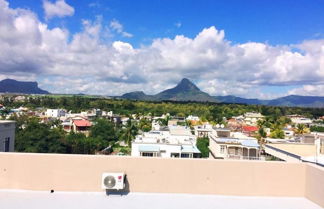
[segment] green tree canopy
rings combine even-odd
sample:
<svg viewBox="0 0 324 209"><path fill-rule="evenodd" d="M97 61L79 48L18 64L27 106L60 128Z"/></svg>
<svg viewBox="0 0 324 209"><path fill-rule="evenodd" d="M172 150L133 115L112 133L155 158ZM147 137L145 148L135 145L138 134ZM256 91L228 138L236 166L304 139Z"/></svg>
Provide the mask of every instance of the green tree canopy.
<svg viewBox="0 0 324 209"><path fill-rule="evenodd" d="M198 138L197 141L197 147L200 151L201 153L201 157L205 158L209 157L209 139L208 137L204 137L202 138Z"/></svg>
<svg viewBox="0 0 324 209"><path fill-rule="evenodd" d="M115 128L113 123L105 119L98 119L97 121L96 119L95 125L92 126L90 130L90 137L97 138L104 140L108 142L112 142L117 141L116 133Z"/></svg>
<svg viewBox="0 0 324 209"><path fill-rule="evenodd" d="M66 147L64 144L64 133L61 129L55 128L50 128L48 124L39 123L38 119L32 118L28 120L25 125L25 128L21 129L16 135L15 146L16 151L21 152L27 152L48 153L66 153Z"/></svg>

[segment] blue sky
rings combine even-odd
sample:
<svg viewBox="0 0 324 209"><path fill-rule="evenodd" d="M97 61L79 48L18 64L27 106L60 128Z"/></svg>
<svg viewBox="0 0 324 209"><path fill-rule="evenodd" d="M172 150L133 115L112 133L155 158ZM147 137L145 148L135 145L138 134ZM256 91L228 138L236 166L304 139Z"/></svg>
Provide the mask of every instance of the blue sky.
<svg viewBox="0 0 324 209"><path fill-rule="evenodd" d="M194 0L92 0L29 0L2 0L13 11L24 10L34 15L35 24L46 24L48 32L40 31L42 41L47 36L63 43L67 43L66 47L59 49L53 46L46 50L46 57L38 63L39 59L30 61L26 54L20 55L25 59L19 67L16 60L14 66L8 66L1 77L26 78L38 80L42 87L53 92L103 94L116 95L135 90L143 90L147 93L155 93L173 85L184 76L194 80L200 88L213 95L221 95L230 94L248 97L269 98L291 94L316 95L324 95L324 73L323 62L324 46L322 50L324 35L324 0L283 0L261 0L242 1L234 0L220 1L206 0L202 1ZM99 83L104 87L113 87L117 89L105 91L99 88L93 88L93 83ZM15 21L2 18L6 25L3 30L8 30ZM41 44L32 51L35 56L44 53ZM91 53L87 50L80 52L82 43L92 46ZM90 63L88 69L81 60L70 60L81 56ZM20 12L16 15L4 13L13 18L26 17ZM67 88L63 85L70 82L74 83L75 88ZM96 57L107 57L96 61L90 56L97 52ZM57 39L58 30L64 35L65 40ZM61 52L72 59L64 60L59 56ZM0 62L10 63L7 57L0 57ZM26 63L31 65L31 71L23 70ZM55 8L57 2L64 4L63 8ZM22 35L19 26L15 25L18 35ZM88 73L89 77L81 76L79 72ZM77 73L68 74L66 68ZM46 11L46 2L51 7ZM85 51L89 53L87 57L83 57ZM79 50L71 50L72 45ZM201 34L200 40L195 39ZM10 67L15 70L9 72ZM18 52L9 51L13 54Z"/></svg>
<svg viewBox="0 0 324 209"><path fill-rule="evenodd" d="M295 44L310 39L317 39L324 38L324 1L320 0L261 0L251 0L247 1L237 0L228 0L224 1L206 0L201 1L195 0L155 0L151 1L145 0L99 0L95 1L83 0L74 1L68 0L66 2L75 8L75 15L62 18L54 18L48 22L50 27L66 27L72 32L78 32L82 29L81 20L86 19L94 20L98 16L102 16L107 25L113 19L119 20L127 30L134 34L133 38L126 41L138 46L141 44L148 44L152 39L162 37L173 37L179 34L183 34L191 38L204 28L209 27L214 25L219 29L225 30L227 39L235 43L242 43L250 41L261 42L266 42L273 45L282 44ZM9 0L10 5L15 8L26 8L35 12L41 20L45 21L42 0ZM182 24L179 28L175 25Z"/></svg>

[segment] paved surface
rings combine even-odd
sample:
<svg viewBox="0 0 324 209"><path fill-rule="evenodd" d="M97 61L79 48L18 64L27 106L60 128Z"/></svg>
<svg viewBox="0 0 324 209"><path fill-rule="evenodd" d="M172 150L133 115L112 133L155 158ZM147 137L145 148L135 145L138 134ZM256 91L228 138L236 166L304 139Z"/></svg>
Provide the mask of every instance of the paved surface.
<svg viewBox="0 0 324 209"><path fill-rule="evenodd" d="M101 209L105 208L132 209L143 209L147 208L152 209L211 209L215 208L220 209L321 209L321 207L305 198L277 197L249 197L210 195L171 194L143 193L130 193L124 196L116 195L111 195L107 196L104 192L100 193L63 192L56 192L52 193L48 192L20 191L12 190L0 190L0 208L7 209Z"/></svg>

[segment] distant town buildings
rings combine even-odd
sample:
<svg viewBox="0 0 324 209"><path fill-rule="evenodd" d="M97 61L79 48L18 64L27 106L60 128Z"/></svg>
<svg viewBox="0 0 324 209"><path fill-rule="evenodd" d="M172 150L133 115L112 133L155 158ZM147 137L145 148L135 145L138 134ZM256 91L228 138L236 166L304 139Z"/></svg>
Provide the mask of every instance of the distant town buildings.
<svg viewBox="0 0 324 209"><path fill-rule="evenodd" d="M288 118L290 118L293 124L301 124L308 125L312 123L313 121L309 118L303 117L305 116L297 115L287 115Z"/></svg>
<svg viewBox="0 0 324 209"><path fill-rule="evenodd" d="M244 123L245 121L246 125L250 125L252 126L257 125L257 123L258 121L263 119L264 117L261 113L253 112L248 112L244 114Z"/></svg>
<svg viewBox="0 0 324 209"><path fill-rule="evenodd" d="M45 113L45 115L46 117L59 118L66 115L66 111L62 109L47 109Z"/></svg>

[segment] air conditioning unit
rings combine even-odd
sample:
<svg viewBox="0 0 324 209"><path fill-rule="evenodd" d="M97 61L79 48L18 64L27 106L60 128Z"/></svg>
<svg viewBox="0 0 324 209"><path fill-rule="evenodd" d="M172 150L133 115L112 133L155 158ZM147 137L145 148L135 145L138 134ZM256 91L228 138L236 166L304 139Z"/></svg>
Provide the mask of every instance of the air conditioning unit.
<svg viewBox="0 0 324 209"><path fill-rule="evenodd" d="M125 174L123 173L103 173L102 178L102 189L112 189L119 190L124 189L125 185Z"/></svg>

